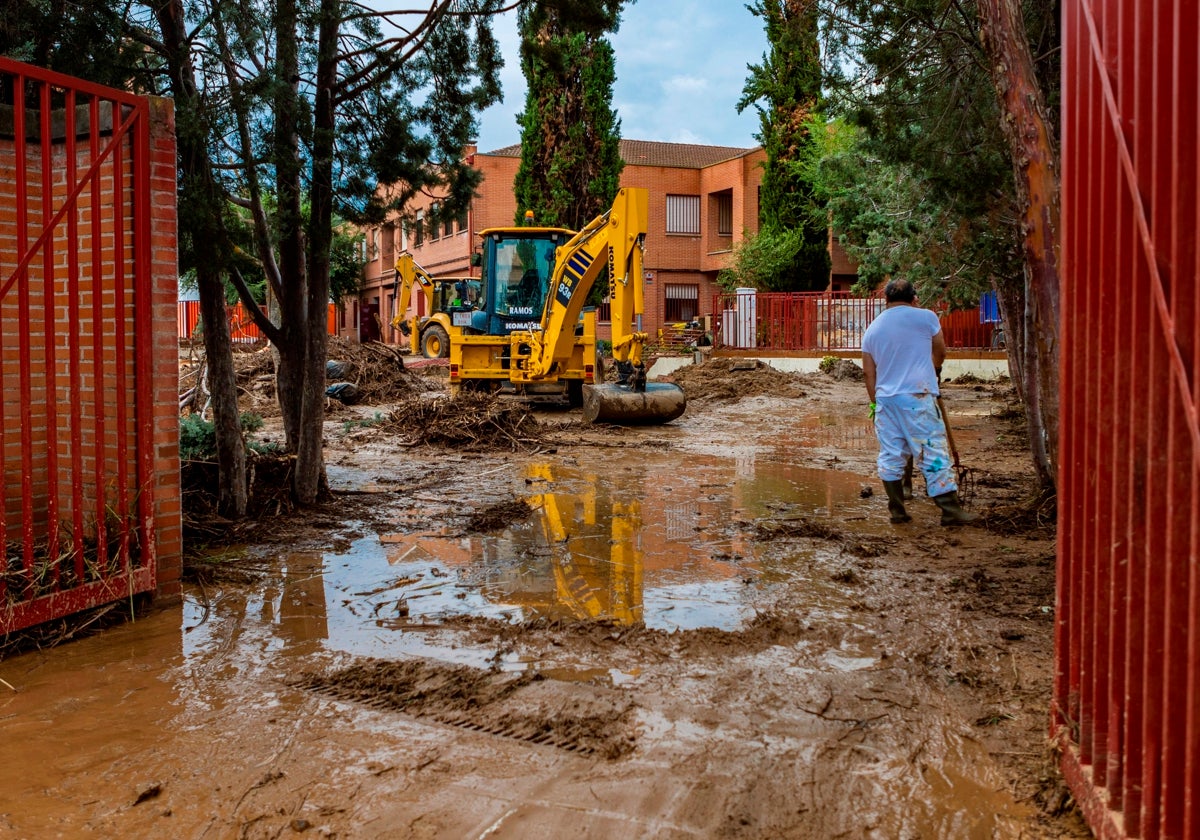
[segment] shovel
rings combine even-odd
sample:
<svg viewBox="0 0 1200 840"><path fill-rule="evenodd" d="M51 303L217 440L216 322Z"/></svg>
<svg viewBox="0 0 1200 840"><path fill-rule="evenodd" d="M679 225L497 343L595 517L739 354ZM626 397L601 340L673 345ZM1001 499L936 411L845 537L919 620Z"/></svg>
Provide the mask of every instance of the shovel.
<svg viewBox="0 0 1200 840"><path fill-rule="evenodd" d="M942 397L940 394L936 397L937 403L943 422L946 433L947 441L953 460L953 467L960 472L964 468L960 461L960 457L944 405Z"/></svg>

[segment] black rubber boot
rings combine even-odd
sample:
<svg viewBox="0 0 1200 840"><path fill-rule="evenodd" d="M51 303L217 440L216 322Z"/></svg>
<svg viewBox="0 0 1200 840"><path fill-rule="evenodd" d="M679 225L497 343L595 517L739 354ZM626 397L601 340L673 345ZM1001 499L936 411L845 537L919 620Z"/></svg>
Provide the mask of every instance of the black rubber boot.
<svg viewBox="0 0 1200 840"><path fill-rule="evenodd" d="M913 499L913 482L914 460L912 455L908 455L905 460L905 467L903 476L901 480L903 489L903 500L909 500Z"/></svg>
<svg viewBox="0 0 1200 840"><path fill-rule="evenodd" d="M979 515L965 510L961 507L956 490L941 495L933 497L933 501L942 509L941 525L949 526L973 523L979 519Z"/></svg>
<svg viewBox="0 0 1200 840"><path fill-rule="evenodd" d="M911 521L911 517L907 513L904 505L902 480L882 481L888 500L888 507L891 524L901 524Z"/></svg>

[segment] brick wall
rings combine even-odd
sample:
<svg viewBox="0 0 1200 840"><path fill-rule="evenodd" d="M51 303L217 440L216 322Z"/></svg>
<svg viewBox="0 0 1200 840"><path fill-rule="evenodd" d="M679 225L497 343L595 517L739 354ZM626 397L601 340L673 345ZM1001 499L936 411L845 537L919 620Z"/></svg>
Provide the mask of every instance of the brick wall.
<svg viewBox="0 0 1200 840"><path fill-rule="evenodd" d="M57 557L82 544L91 563L98 556L119 554L117 536L124 532L142 550L134 553L135 568L156 567L158 594L165 599L179 598L182 545L178 450L176 302L176 162L172 102L151 99L148 110L150 144L144 148L131 131L108 157L93 168L86 104L81 104L74 138L64 132L65 111L56 111L44 144L36 111L31 110L21 168L9 110L7 131L0 127L0 363L5 377L0 402L3 536L28 559L30 544ZM111 109L98 120L97 143L102 150L112 141ZM149 196L136 214L133 190L145 178ZM26 272L14 272L23 254L33 251ZM24 207L18 201L18 172L24 169ZM74 204L69 197L84 183Z"/></svg>
<svg viewBox="0 0 1200 840"><path fill-rule="evenodd" d="M757 232L758 192L765 152L757 149L706 166L652 165L627 162L621 177L621 187L642 187L649 191L649 212L645 259L646 279L643 328L653 335L663 324L665 283L698 284L700 315L710 314L717 273L729 260L732 248L749 232ZM484 176L471 207L469 232L431 240L428 236L419 248L410 241L407 248L424 268L437 277L478 275L479 269L469 266L470 255L478 243L478 230L513 225L516 209L513 182L521 160L512 154L479 154L472 147L466 153ZM701 204L701 230L697 235L666 234L666 200L667 195L699 196ZM383 248L365 268L363 300L388 301L393 277L392 266L382 255ZM729 236L718 235L714 204L717 194L728 195L732 205L732 230ZM427 209L431 199L420 195L412 204L412 211ZM597 328L600 338L609 337L606 325ZM389 340L399 341L399 332L389 331ZM395 313L387 311L385 322Z"/></svg>

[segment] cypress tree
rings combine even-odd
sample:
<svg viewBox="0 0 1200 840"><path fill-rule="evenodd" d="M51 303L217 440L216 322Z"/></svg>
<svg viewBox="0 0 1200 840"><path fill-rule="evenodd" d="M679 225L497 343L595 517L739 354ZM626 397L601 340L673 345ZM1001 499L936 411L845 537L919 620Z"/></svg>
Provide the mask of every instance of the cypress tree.
<svg viewBox="0 0 1200 840"><path fill-rule="evenodd" d="M802 165L812 144L809 121L820 102L822 71L818 33L818 3L814 0L757 0L747 8L765 21L769 49L761 64L752 65L738 107L739 112L753 104L759 110L761 131L758 137L767 155L760 195L760 236L795 251L774 276L762 279L764 287L773 291L801 291L825 289L828 285L830 268L826 226L814 222L812 186L805 177Z"/></svg>
<svg viewBox="0 0 1200 840"><path fill-rule="evenodd" d="M616 0L600 0L595 4L542 2L522 7L520 12L521 64L528 86L525 108L517 118L521 128L521 162L513 184L517 202L517 224L521 223L527 210L532 211L537 225L566 227L577 230L608 208L616 195L623 163L619 154L620 123L611 106L615 69L613 48L603 34L617 30L621 3Z"/></svg>

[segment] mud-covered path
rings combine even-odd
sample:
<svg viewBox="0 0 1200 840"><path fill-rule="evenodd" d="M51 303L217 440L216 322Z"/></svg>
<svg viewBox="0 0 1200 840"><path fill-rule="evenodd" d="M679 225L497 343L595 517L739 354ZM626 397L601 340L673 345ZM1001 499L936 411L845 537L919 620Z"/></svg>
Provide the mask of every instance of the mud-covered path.
<svg viewBox="0 0 1200 840"><path fill-rule="evenodd" d="M9 760L0 763L0 835L19 837L660 837L1085 837L1086 831L1063 802L1045 742L1052 663L1053 532L1008 520L1002 512L1028 492L1027 459L1000 387L965 384L949 388L948 403L972 477L973 507L991 514L993 529L941 530L932 503L913 502L914 525L889 527L881 494L867 495L875 450L862 414L861 384L811 376L734 382L735 398L695 385L687 414L669 427L637 430L583 430L566 414L541 415L548 442L530 451L463 452L394 446L378 428L330 420L327 455L334 486L359 491L335 508L297 518L271 542L236 552L233 566L258 570L253 580L191 586L185 603L82 640L0 661L0 730ZM477 515L517 501L530 507L487 530Z"/></svg>

